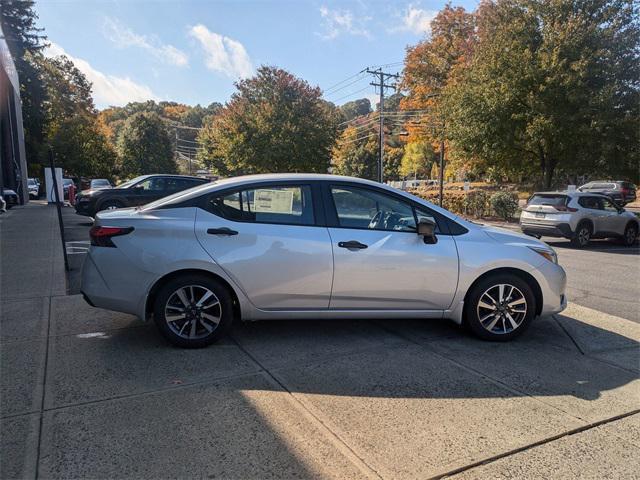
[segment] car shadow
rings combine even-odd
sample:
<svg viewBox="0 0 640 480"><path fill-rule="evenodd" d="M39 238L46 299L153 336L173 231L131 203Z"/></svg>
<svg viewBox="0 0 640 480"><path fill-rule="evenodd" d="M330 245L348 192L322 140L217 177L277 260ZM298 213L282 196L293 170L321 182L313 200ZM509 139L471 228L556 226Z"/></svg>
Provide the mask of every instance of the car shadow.
<svg viewBox="0 0 640 480"><path fill-rule="evenodd" d="M79 361L85 366L77 372L78 379L70 378L63 382L68 388L85 390L85 400L94 399L94 394L105 389L95 382L108 382L111 395L128 395L139 390L164 388L168 377L179 378L182 385L255 371L270 372L293 393L355 397L422 398L488 398L537 395L550 397L569 396L586 400L596 400L605 392L619 388L638 379L637 372L583 354L556 318L537 319L521 338L506 343L481 341L446 320L389 320L372 322L363 320L271 321L237 324L225 340L204 349L186 350L168 345L154 329L123 329L111 331L106 336L84 337L75 341L79 347L67 350L72 357L83 351L82 358L70 361L69 366ZM634 339L570 318L561 321L571 323L571 331L583 331L581 338L594 337L600 344L639 350L640 346ZM99 371L99 375L86 372L92 365ZM495 381L508 385L508 389L496 387ZM109 364L108 374L100 369L103 364ZM74 377L74 370L70 369L62 374Z"/></svg>
<svg viewBox="0 0 640 480"><path fill-rule="evenodd" d="M585 251L609 253L614 253L620 255L640 255L640 243L638 242L631 247L624 246L620 243L615 242L605 239L601 239L591 240L587 247L579 249L573 246L569 240L565 240L547 237L542 237L542 240L549 245L555 248L565 249L579 251L583 250Z"/></svg>

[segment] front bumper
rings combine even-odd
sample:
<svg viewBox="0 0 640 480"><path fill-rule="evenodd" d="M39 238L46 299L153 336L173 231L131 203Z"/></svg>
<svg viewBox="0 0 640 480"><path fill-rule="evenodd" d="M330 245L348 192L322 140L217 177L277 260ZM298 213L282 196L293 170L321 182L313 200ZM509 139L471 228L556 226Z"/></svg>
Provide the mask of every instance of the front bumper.
<svg viewBox="0 0 640 480"><path fill-rule="evenodd" d="M535 279L540 287L543 300L540 311L541 316L562 312L567 306L566 285L566 273L561 266L551 262L546 262L529 272Z"/></svg>
<svg viewBox="0 0 640 480"><path fill-rule="evenodd" d="M520 225L522 232L531 236L545 236L558 237L571 238L573 235L570 225L566 223L550 224L540 224L526 223L522 222Z"/></svg>
<svg viewBox="0 0 640 480"><path fill-rule="evenodd" d="M77 214L85 216L94 217L95 215L94 209L92 205L92 202L84 202L76 201L75 204L75 210Z"/></svg>

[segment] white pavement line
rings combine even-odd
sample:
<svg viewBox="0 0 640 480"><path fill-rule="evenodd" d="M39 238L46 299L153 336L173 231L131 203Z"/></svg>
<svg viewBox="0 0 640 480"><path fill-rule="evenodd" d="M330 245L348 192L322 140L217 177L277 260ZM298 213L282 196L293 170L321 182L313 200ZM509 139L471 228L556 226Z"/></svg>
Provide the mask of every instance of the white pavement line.
<svg viewBox="0 0 640 480"><path fill-rule="evenodd" d="M632 416L636 414L640 413L640 408L629 412L625 413L606 419L590 423L586 425L572 429L557 435L552 436L546 439L515 449L473 463L430 478L437 479L446 478L470 470L474 468L492 463L496 461L533 448L553 442L562 438L574 435L610 423Z"/></svg>
<svg viewBox="0 0 640 480"><path fill-rule="evenodd" d="M257 365L268 378L271 381L278 387L288 394L294 405L302 415L316 426L321 431L325 432L327 438L335 448L345 456L355 466L365 475L370 478L384 479L374 468L369 465L342 439L327 425L303 402L288 388L284 382L262 364L236 340L233 336L229 335L229 337L247 357Z"/></svg>

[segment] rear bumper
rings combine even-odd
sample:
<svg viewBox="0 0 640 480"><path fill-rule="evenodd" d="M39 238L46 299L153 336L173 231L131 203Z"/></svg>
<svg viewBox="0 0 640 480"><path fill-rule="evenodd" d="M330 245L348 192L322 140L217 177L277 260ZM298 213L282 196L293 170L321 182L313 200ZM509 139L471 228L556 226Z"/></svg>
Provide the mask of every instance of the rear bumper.
<svg viewBox="0 0 640 480"><path fill-rule="evenodd" d="M144 311L144 302L146 298L146 294L154 280L154 276L146 272L133 268L127 258L116 248L92 247L84 261L82 271L81 292L86 302L91 306L140 316L140 312ZM127 275L123 275L126 266Z"/></svg>
<svg viewBox="0 0 640 480"><path fill-rule="evenodd" d="M549 225L528 223L521 223L520 227L523 233L533 236L546 236L570 238L574 235L569 224L565 223L561 223Z"/></svg>

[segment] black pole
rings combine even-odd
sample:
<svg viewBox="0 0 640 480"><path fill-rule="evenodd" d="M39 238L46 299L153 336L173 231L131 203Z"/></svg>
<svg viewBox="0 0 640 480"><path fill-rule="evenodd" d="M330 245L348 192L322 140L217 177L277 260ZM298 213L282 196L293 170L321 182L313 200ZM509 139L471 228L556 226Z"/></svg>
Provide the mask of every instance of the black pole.
<svg viewBox="0 0 640 480"><path fill-rule="evenodd" d="M69 266L66 248L66 245L64 233L64 228L61 210L61 204L58 187L54 163L53 149L50 146L49 151L49 160L53 183L55 196L58 219L61 239L62 243L63 250L63 254L65 266L65 270L69 272Z"/></svg>
<svg viewBox="0 0 640 480"><path fill-rule="evenodd" d="M444 162L444 153L445 143L442 137L440 147L440 159L439 174L439 206L442 207L443 201L443 184Z"/></svg>

